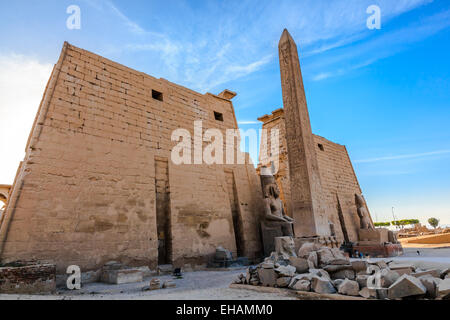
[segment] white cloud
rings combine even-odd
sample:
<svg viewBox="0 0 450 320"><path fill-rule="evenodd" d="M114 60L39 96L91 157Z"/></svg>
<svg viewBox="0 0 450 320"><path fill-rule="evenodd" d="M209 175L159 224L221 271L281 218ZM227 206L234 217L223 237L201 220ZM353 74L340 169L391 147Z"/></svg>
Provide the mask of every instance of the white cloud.
<svg viewBox="0 0 450 320"><path fill-rule="evenodd" d="M438 150L436 151L421 153L408 154L389 156L373 158L358 160L354 161L354 163L368 163L384 161L400 160L407 159L414 159L428 157L439 155L445 155L450 154L450 150Z"/></svg>
<svg viewBox="0 0 450 320"><path fill-rule="evenodd" d="M25 152L24 149L46 85L51 73L53 66L50 64L42 63L33 58L14 54L0 55L0 117L1 121L0 130L0 149L1 151L0 184L12 184L19 164L23 160Z"/></svg>

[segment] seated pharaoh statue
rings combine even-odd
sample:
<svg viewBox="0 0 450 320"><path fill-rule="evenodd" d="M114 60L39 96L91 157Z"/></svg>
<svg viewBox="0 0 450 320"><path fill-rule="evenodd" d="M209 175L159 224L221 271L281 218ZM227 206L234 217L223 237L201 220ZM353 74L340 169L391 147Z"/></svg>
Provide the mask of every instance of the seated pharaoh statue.
<svg viewBox="0 0 450 320"><path fill-rule="evenodd" d="M293 237L293 219L286 215L283 203L280 197L280 191L274 177L269 169L265 167L262 167L260 176L261 180L263 195L264 199L263 204L264 209L261 221L261 230L265 256L269 256L271 252L275 250L275 237L285 237L283 236Z"/></svg>
<svg viewBox="0 0 450 320"><path fill-rule="evenodd" d="M374 227L370 218L369 213L366 207L365 202L362 196L357 194L355 194L355 199L357 210L358 215L360 219L360 229L367 229L374 230Z"/></svg>

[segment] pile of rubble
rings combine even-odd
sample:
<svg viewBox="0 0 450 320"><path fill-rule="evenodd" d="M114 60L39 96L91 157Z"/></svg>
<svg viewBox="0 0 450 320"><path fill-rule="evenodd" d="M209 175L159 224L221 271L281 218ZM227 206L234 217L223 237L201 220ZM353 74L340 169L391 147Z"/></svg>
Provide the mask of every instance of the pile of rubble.
<svg viewBox="0 0 450 320"><path fill-rule="evenodd" d="M450 274L449 269L443 270L423 270L417 269L412 265L402 265L391 262L366 260L358 260L352 261L337 248L324 247L315 243L306 243L299 249L298 254L287 255L274 252L261 263L256 266L249 267L246 275L241 274L233 283L240 284L286 288L298 291L313 292L323 294L338 294L352 296L361 296L365 298L382 299L416 298L433 299L450 299Z"/></svg>

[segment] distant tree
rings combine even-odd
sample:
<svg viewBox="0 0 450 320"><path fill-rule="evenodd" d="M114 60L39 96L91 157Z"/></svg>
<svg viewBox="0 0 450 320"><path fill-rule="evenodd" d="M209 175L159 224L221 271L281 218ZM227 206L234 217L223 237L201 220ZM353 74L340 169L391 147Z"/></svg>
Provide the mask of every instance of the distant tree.
<svg viewBox="0 0 450 320"><path fill-rule="evenodd" d="M374 225L376 227L387 227L391 225L391 223L389 222L375 222Z"/></svg>
<svg viewBox="0 0 450 320"><path fill-rule="evenodd" d="M439 224L440 220L436 218L430 218L429 217L428 222L432 227L436 229Z"/></svg>

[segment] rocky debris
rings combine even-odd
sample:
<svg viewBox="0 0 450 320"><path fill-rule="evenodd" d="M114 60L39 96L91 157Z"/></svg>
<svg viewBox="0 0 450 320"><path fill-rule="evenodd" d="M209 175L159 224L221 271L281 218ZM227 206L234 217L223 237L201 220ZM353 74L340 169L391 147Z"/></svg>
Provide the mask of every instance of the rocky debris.
<svg viewBox="0 0 450 320"><path fill-rule="evenodd" d="M259 282L264 286L274 287L276 285L277 281L277 275L274 269L268 269L260 268L259 270L258 268L257 274L259 278Z"/></svg>
<svg viewBox="0 0 450 320"><path fill-rule="evenodd" d="M377 293L376 289L368 288L369 287L365 287L359 291L359 295L367 299L368 299L372 298L377 299Z"/></svg>
<svg viewBox="0 0 450 320"><path fill-rule="evenodd" d="M318 266L318 257L316 252L310 252L307 259L308 264L309 268L317 268Z"/></svg>
<svg viewBox="0 0 450 320"><path fill-rule="evenodd" d="M286 265L288 266L280 266L275 269L274 269L278 274L281 277L292 277L295 275L296 271L296 267L295 267L291 265Z"/></svg>
<svg viewBox="0 0 450 320"><path fill-rule="evenodd" d="M162 288L174 288L176 287L176 283L172 280L167 280L163 283Z"/></svg>
<svg viewBox="0 0 450 320"><path fill-rule="evenodd" d="M442 299L450 299L450 278L446 278L446 279L440 281L440 282L437 287L438 297Z"/></svg>
<svg viewBox="0 0 450 320"><path fill-rule="evenodd" d="M426 288L427 292L425 296L426 298L435 299L439 296L438 290L438 286L442 280L440 278L434 277L430 275L426 275L419 277L419 279L424 287Z"/></svg>
<svg viewBox="0 0 450 320"><path fill-rule="evenodd" d="M415 270L415 269L414 265L410 264L392 264L392 262L389 266L390 269L396 271L399 275L408 274L408 275L412 274Z"/></svg>
<svg viewBox="0 0 450 320"><path fill-rule="evenodd" d="M160 284L160 280L156 278L152 278L154 279L151 279L149 287L149 290L156 290L161 288Z"/></svg>
<svg viewBox="0 0 450 320"><path fill-rule="evenodd" d="M356 280L358 283L361 289L362 288L367 287L367 280L369 276L369 275L365 274L367 275L358 275L356 276Z"/></svg>
<svg viewBox="0 0 450 320"><path fill-rule="evenodd" d="M387 288L377 288L376 291L377 299L383 300L387 300L389 299L388 296L389 289Z"/></svg>
<svg viewBox="0 0 450 320"><path fill-rule="evenodd" d="M307 280L300 280L295 283L295 284L292 288L292 289L300 291L304 291L309 292L311 289L311 281Z"/></svg>
<svg viewBox="0 0 450 320"><path fill-rule="evenodd" d="M418 278L416 278L407 274L403 274L403 275L389 287L388 294L389 299L396 299L406 297L421 295L425 295L427 291L425 287Z"/></svg>
<svg viewBox="0 0 450 320"><path fill-rule="evenodd" d="M440 278L443 279L448 278L450 273L450 268L447 268L443 270L442 271L440 274Z"/></svg>
<svg viewBox="0 0 450 320"><path fill-rule="evenodd" d="M304 258L308 258L310 253L313 252L314 252L320 249L320 245L317 244L317 243L307 242L309 243L304 243L300 248L297 254L298 257Z"/></svg>
<svg viewBox="0 0 450 320"><path fill-rule="evenodd" d="M296 272L299 273L303 273L308 271L309 269L308 260L304 258L294 257L290 257L290 264L296 268Z"/></svg>
<svg viewBox="0 0 450 320"><path fill-rule="evenodd" d="M344 279L338 286L338 293L345 295L354 296L358 296L359 294L359 286L358 282L347 279Z"/></svg>
<svg viewBox="0 0 450 320"><path fill-rule="evenodd" d="M361 296L367 299L395 299L424 297L432 299L450 298L450 291L448 282L444 283L436 275L445 279L449 274L448 269L441 272L435 269L427 270L418 270L411 264L397 264L383 260L359 260L351 261L339 250L312 243L306 243L299 249L297 257L291 256L287 258L274 252L259 265L249 267L246 274L240 274L233 283L270 287L287 288L299 291L314 292L322 294L333 294L337 293L350 296ZM368 285L369 278L372 282Z"/></svg>
<svg viewBox="0 0 450 320"><path fill-rule="evenodd" d="M351 262L352 269L357 273L360 272L364 272L364 274L366 273L368 265L367 261L363 260L356 260Z"/></svg>
<svg viewBox="0 0 450 320"><path fill-rule="evenodd" d="M288 287L289 283L290 284L292 277L281 277L277 279L276 282L277 287L283 288Z"/></svg>
<svg viewBox="0 0 450 320"><path fill-rule="evenodd" d="M411 274L413 276L417 278L418 278L425 275L431 275L433 277L439 278L441 273L441 271L437 269L429 269L431 270L421 271L417 271L416 269L416 272Z"/></svg>
<svg viewBox="0 0 450 320"><path fill-rule="evenodd" d="M348 269L343 269L345 270L340 270L336 272L331 273L331 279L335 280L336 279L346 279L355 280L355 274L354 270Z"/></svg>
<svg viewBox="0 0 450 320"><path fill-rule="evenodd" d="M400 278L400 274L398 272L388 269L382 269L380 272L380 283L382 288L388 288Z"/></svg>
<svg viewBox="0 0 450 320"><path fill-rule="evenodd" d="M324 294L331 294L336 293L336 289L335 288L330 280L324 277L317 276L313 276L312 279L311 284L311 288L314 292Z"/></svg>

